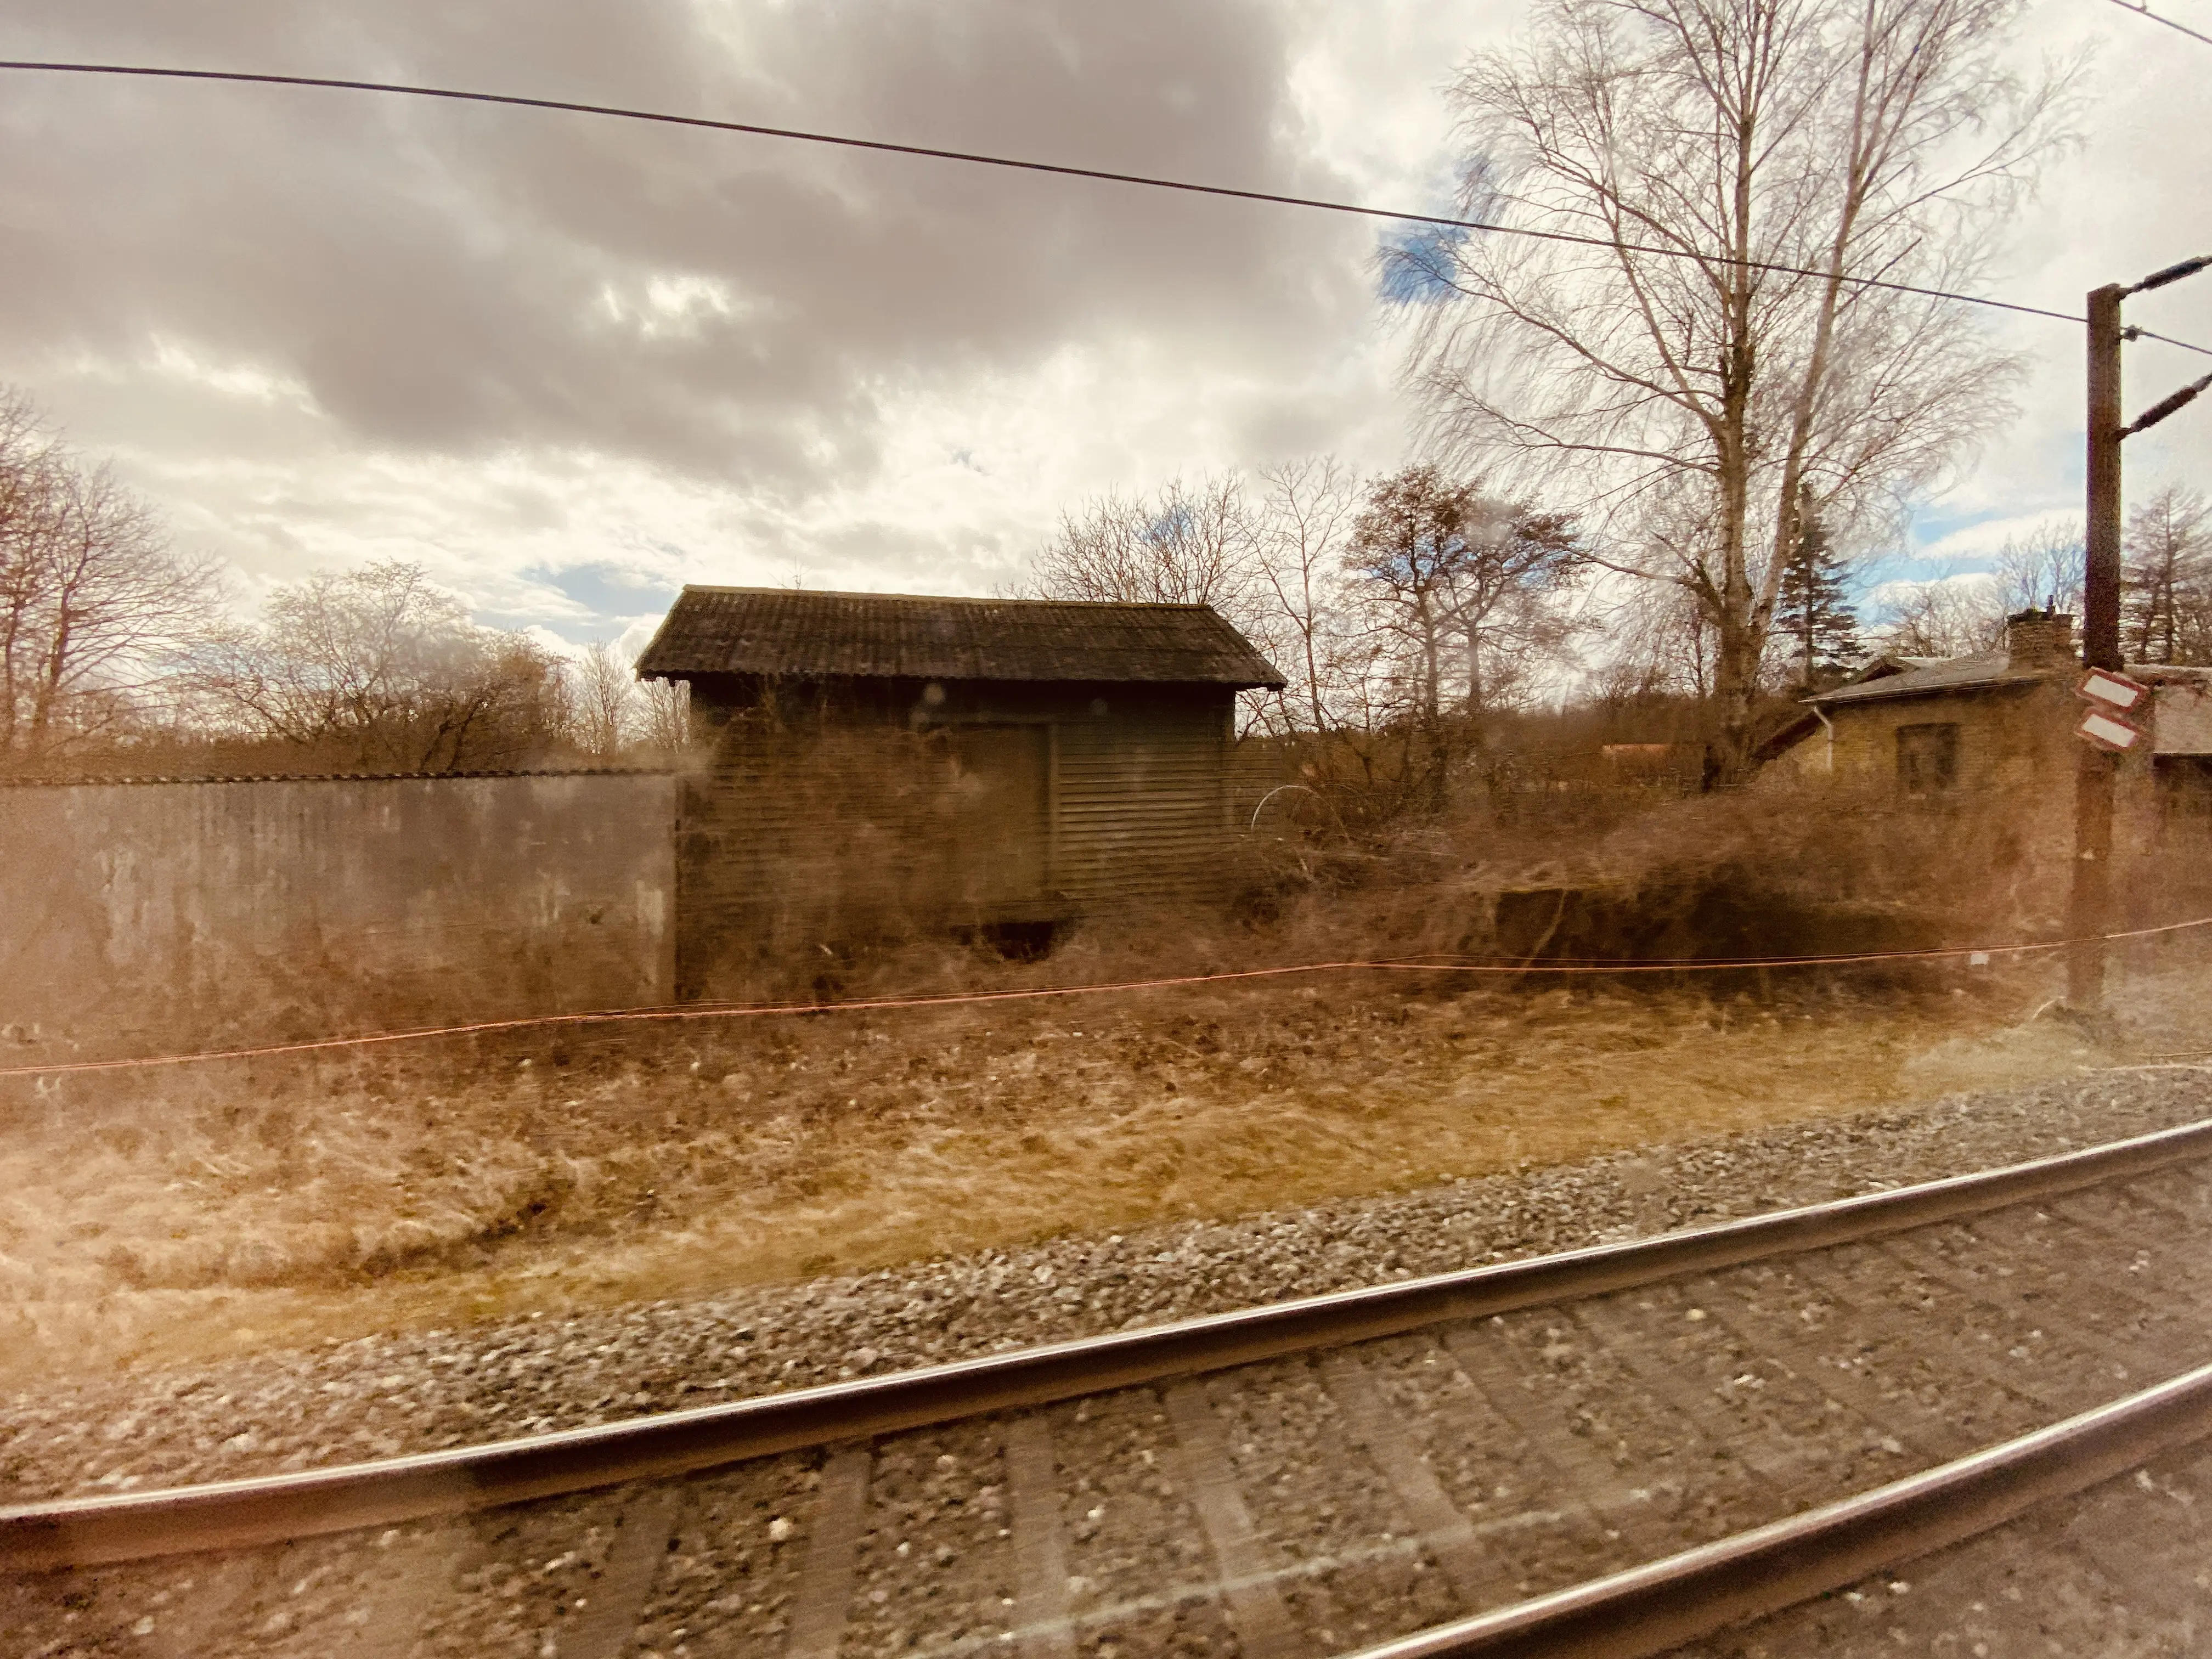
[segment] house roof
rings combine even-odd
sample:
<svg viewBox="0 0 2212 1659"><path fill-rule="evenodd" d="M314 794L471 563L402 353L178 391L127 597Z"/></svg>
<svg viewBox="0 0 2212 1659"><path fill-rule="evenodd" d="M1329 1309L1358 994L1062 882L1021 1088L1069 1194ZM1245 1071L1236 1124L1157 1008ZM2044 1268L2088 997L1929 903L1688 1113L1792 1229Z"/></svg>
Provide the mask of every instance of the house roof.
<svg viewBox="0 0 2212 1659"><path fill-rule="evenodd" d="M638 661L641 678L679 678L704 674L949 680L1199 683L1243 688L1283 685L1283 678L1238 631L1207 605L1002 599L686 586Z"/></svg>
<svg viewBox="0 0 2212 1659"><path fill-rule="evenodd" d="M1848 682L1803 700L1809 708L1858 704L1899 697L2037 684L2048 677L2029 670L2014 671L2005 651L1950 659L1887 653L1872 659ZM1819 717L1809 711L1784 723L1756 747L1753 757L1762 763L1778 757L1819 729Z"/></svg>
<svg viewBox="0 0 2212 1659"><path fill-rule="evenodd" d="M1892 658L1881 659L1856 680L1820 693L1806 700L1815 705L1831 706L1933 693L2040 683L2049 676L2035 671L2013 669L2008 653L2001 652L1946 659Z"/></svg>

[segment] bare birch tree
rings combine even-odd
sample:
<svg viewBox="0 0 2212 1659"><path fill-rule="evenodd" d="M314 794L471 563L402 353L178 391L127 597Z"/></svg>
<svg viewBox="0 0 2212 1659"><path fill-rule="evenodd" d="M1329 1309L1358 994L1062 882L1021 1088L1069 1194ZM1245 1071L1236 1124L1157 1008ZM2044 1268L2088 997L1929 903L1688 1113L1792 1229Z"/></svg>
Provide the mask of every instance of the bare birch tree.
<svg viewBox="0 0 2212 1659"><path fill-rule="evenodd" d="M2018 0L1547 0L1525 46L1474 56L1451 89L1467 149L1461 202L1468 215L1590 240L1595 246L1482 234L1415 239L1395 253L1390 287L1418 315L1411 374L1426 402L1438 451L1476 465L1577 482L1590 514L1624 531L1621 568L1682 585L1711 621L1723 779L1748 765L1755 696L1782 571L1809 507L1844 545L1880 523L2003 412L2017 368L1977 333L1964 305L1863 285L1866 277L1955 290L1972 284L1987 259L1990 232L2052 142L2066 76L2022 86L1997 61ZM1632 527L1653 507L1703 525L1696 539L1657 549L1639 545Z"/></svg>

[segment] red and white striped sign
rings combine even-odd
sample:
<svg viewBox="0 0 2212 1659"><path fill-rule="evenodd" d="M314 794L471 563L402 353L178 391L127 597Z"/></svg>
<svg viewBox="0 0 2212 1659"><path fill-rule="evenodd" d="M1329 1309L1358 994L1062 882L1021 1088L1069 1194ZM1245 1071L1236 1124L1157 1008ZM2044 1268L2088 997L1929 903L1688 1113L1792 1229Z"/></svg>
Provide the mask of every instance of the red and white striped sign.
<svg viewBox="0 0 2212 1659"><path fill-rule="evenodd" d="M2150 687L2117 672L2094 668L2087 672L2077 686L2077 695L2097 704L2124 713L2137 708L2149 694Z"/></svg>
<svg viewBox="0 0 2212 1659"><path fill-rule="evenodd" d="M2098 707L2092 707L2085 714L2076 730L2078 735L2095 747L2114 753L2128 751L2142 741L2144 733L2130 723Z"/></svg>

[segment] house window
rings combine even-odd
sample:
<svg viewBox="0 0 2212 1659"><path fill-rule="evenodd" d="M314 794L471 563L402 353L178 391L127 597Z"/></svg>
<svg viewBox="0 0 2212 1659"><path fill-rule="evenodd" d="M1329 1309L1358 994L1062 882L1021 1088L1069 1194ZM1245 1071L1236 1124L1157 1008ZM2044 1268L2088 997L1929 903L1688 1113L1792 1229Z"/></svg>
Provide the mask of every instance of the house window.
<svg viewBox="0 0 2212 1659"><path fill-rule="evenodd" d="M1929 795L1948 792L1957 787L1960 726L1955 723L1905 725L1897 729L1897 772L1899 788L1907 795Z"/></svg>

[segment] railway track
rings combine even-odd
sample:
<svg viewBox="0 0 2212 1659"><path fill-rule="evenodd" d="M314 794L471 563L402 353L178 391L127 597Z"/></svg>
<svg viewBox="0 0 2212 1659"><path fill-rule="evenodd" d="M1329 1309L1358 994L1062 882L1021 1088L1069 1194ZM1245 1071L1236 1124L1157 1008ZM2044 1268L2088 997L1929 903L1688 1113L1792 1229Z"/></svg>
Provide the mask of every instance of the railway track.
<svg viewBox="0 0 2212 1659"><path fill-rule="evenodd" d="M536 1655L538 1659L888 1654L1047 1656L1654 1653L1970 1535L2212 1433L2211 1265L2187 1246L2212 1222L2212 1121L2002 1170L1644 1240L616 1425L342 1469L0 1511L0 1639L17 1652Z"/></svg>

